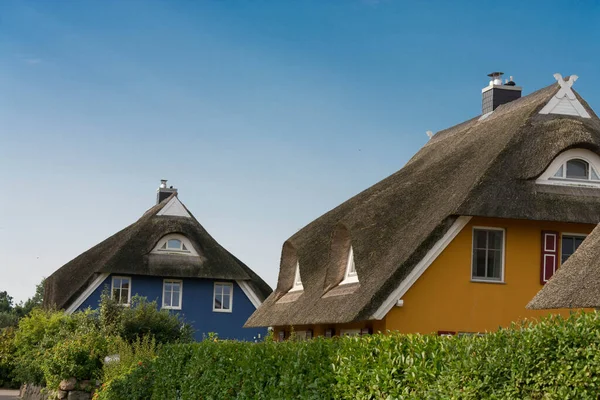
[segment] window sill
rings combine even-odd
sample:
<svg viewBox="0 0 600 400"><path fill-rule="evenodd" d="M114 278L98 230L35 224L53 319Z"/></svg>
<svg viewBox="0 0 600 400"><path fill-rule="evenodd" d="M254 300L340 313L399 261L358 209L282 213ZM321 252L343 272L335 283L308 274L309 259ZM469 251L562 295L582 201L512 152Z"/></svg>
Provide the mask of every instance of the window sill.
<svg viewBox="0 0 600 400"><path fill-rule="evenodd" d="M470 281L470 282L475 283L496 284L502 284L502 285L506 284L504 281L496 280L475 279L474 279L472 278Z"/></svg>
<svg viewBox="0 0 600 400"><path fill-rule="evenodd" d="M180 310L183 308L179 307L175 307L163 306L162 309L171 310Z"/></svg>
<svg viewBox="0 0 600 400"><path fill-rule="evenodd" d="M229 310L223 309L213 309L213 312L224 313L232 313L232 311L230 308Z"/></svg>

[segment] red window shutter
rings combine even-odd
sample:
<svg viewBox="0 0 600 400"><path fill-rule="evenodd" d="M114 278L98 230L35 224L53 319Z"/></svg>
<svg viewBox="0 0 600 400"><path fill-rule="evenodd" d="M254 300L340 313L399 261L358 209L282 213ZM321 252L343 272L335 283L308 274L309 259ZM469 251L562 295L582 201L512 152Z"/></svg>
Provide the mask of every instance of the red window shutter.
<svg viewBox="0 0 600 400"><path fill-rule="evenodd" d="M541 270L541 284L545 284L553 275L557 268L558 264L558 245L559 233L552 231L542 231L542 247Z"/></svg>

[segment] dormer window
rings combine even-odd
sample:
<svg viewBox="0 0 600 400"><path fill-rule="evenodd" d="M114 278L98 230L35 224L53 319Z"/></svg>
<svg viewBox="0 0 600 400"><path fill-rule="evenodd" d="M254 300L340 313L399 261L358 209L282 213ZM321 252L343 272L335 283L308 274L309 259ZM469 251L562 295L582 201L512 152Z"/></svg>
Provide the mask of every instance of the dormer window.
<svg viewBox="0 0 600 400"><path fill-rule="evenodd" d="M339 284L346 284L359 282L358 277L355 266L354 255L353 249L351 245L348 255L344 280Z"/></svg>
<svg viewBox="0 0 600 400"><path fill-rule="evenodd" d="M160 239L152 252L158 254L173 254L194 256L198 256L198 254L195 250L190 241L184 236L180 234L169 234Z"/></svg>
<svg viewBox="0 0 600 400"><path fill-rule="evenodd" d="M562 153L553 161L545 172L540 177L536 182L542 184L573 186L581 186L600 187L600 176L597 171L600 170L600 157L596 154L588 150L582 149L571 149Z"/></svg>
<svg viewBox="0 0 600 400"><path fill-rule="evenodd" d="M185 251L187 252L188 250L181 240L177 239L169 239L171 240L167 240L160 249L160 250L179 251Z"/></svg>
<svg viewBox="0 0 600 400"><path fill-rule="evenodd" d="M299 262L297 262L296 265L294 280L292 287L289 292L294 291L299 291L303 290L303 286L300 274L299 266Z"/></svg>

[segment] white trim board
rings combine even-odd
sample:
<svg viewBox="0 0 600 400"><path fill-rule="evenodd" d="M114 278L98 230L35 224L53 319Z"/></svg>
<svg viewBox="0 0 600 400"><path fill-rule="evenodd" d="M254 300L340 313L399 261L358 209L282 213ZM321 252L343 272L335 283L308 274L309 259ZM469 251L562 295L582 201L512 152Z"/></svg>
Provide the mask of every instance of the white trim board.
<svg viewBox="0 0 600 400"><path fill-rule="evenodd" d="M568 81L565 81L561 74L557 73L553 75L560 85L560 89L542 109L539 114L554 114L578 116L585 118L591 118L589 114L576 97L571 88L578 77L577 75L571 75Z"/></svg>
<svg viewBox="0 0 600 400"><path fill-rule="evenodd" d="M410 273L388 297L372 316L372 319L382 320L387 314L398 302L410 288L443 251L462 230L472 218L471 216L459 216L457 219L444 235L426 254L413 269Z"/></svg>
<svg viewBox="0 0 600 400"><path fill-rule="evenodd" d="M252 288L247 282L241 280L237 280L236 282L246 296L257 309L262 303L262 302Z"/></svg>
<svg viewBox="0 0 600 400"><path fill-rule="evenodd" d="M180 201L176 195L155 215L160 216L175 216L182 217L191 218L191 216Z"/></svg>
<svg viewBox="0 0 600 400"><path fill-rule="evenodd" d="M102 273L81 293L78 297L65 311L66 314L71 314L78 309L89 296L109 277L110 273Z"/></svg>

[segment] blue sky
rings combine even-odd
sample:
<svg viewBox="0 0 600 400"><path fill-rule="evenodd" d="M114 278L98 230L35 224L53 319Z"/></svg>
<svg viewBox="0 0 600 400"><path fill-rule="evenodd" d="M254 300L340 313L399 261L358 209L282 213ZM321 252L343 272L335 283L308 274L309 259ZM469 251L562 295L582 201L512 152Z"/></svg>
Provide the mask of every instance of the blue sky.
<svg viewBox="0 0 600 400"><path fill-rule="evenodd" d="M155 191L162 177L180 190L180 198L219 242L275 286L283 240L318 216L397 170L427 141L426 130L438 131L479 114L486 74L497 69L513 76L526 94L555 82L552 73L580 75L574 87L596 110L600 105L599 67L600 6L591 1L569 2L536 1L474 2L405 2L390 0L288 1L158 1L154 0L54 1L1 0L0 4L0 175L4 194L0 195L0 290L7 290L19 301L32 295L36 282L82 252L135 220L155 202Z"/></svg>

